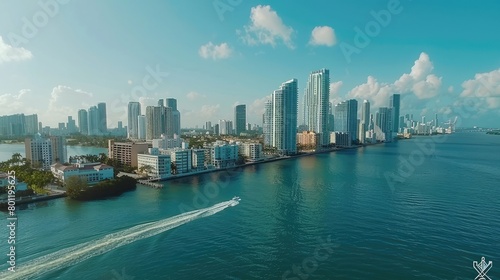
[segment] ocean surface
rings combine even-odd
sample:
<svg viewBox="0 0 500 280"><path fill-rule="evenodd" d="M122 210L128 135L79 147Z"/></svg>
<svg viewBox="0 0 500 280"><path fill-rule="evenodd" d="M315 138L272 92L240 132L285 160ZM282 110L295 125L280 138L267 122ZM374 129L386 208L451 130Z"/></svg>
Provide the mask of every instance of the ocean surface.
<svg viewBox="0 0 500 280"><path fill-rule="evenodd" d="M166 182L161 190L140 186L134 191L113 199L89 202L75 202L64 198L27 206L17 210L18 222L16 237L16 273L8 273L6 263L8 250L6 226L0 226L1 249L4 260L0 266L0 279L295 279L474 279L478 274L473 267L473 261L480 261L482 256L494 263L487 275L494 280L500 277L500 136L477 133L458 133L444 137L422 137L385 144L275 162ZM0 145L1 160L22 149L14 145ZM230 198L240 196L242 202L230 208ZM79 153L101 152L81 146ZM7 224L7 215L1 211L2 220Z"/></svg>

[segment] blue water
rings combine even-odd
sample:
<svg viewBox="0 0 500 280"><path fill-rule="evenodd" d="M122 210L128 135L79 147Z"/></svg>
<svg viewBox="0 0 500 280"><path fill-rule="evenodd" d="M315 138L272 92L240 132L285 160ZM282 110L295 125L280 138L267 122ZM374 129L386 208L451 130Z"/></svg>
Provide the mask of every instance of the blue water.
<svg viewBox="0 0 500 280"><path fill-rule="evenodd" d="M495 264L487 275L496 280L500 275L500 207L498 201L500 193L500 137L475 133L457 133L435 143L435 151L426 155L416 142L433 141L428 137L264 164L236 170L165 182L165 189L159 190L142 187L114 199L83 203L62 199L37 204L18 211L17 252L19 269L35 268L46 273L35 279L213 279L474 279L477 275L471 264L483 257ZM242 197L240 204L188 222L145 238L138 237L131 243L120 246L112 242L107 243L109 251L101 254L96 250L85 254L84 248L73 249L55 256L79 257L94 256L68 266L57 263L33 264L34 259L89 241L95 243L112 233L121 238L132 229L150 229L150 222L181 221L183 212L206 208L230 199L236 195ZM0 236L8 236L5 227L1 227ZM401 160L414 163L410 167L400 164ZM0 248L8 254L5 240ZM293 272L293 266L299 267L299 275ZM0 269L6 271L5 263Z"/></svg>

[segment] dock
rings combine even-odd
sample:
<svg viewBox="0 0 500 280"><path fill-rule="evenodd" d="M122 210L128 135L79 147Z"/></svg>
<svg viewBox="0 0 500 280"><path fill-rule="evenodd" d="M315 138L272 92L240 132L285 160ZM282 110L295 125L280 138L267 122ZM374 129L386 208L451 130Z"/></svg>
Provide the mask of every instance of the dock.
<svg viewBox="0 0 500 280"><path fill-rule="evenodd" d="M140 184L144 185L158 189L163 188L163 184L154 182L159 180L159 178L148 178L150 179L140 180L136 181Z"/></svg>

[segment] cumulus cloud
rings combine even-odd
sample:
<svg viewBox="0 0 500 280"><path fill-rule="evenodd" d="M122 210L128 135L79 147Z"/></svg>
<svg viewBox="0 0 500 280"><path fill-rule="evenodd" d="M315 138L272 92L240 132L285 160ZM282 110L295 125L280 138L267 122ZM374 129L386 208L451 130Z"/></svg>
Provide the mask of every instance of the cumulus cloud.
<svg viewBox="0 0 500 280"><path fill-rule="evenodd" d="M429 56L425 53L421 53L411 69L410 73L404 73L393 83L385 83L379 82L374 76L369 76L366 82L353 88L347 95L348 98L365 99L370 101L374 107L388 106L390 96L396 93L405 94L412 101L413 105L421 105L431 98L435 97L440 91L442 83L441 78L432 73L434 68Z"/></svg>
<svg viewBox="0 0 500 280"><path fill-rule="evenodd" d="M3 41L3 39L0 35L0 64L4 63L5 62L16 61L27 60L32 58L33 57L32 53L28 50L24 48L20 47L14 47L10 45Z"/></svg>
<svg viewBox="0 0 500 280"><path fill-rule="evenodd" d="M220 59L225 59L230 57L232 53L232 50L227 43L222 43L218 45L216 45L211 42L201 46L199 50L199 54L202 58L207 59L211 59L215 60Z"/></svg>
<svg viewBox="0 0 500 280"><path fill-rule="evenodd" d="M433 68L434 70L433 64L430 60L429 56L425 53L421 53L419 59L416 60L413 67L411 68L411 72L403 74L394 84L396 91L403 93L412 92L420 99L428 99L433 97L437 95L441 86L441 77L438 78L436 75L432 74Z"/></svg>
<svg viewBox="0 0 500 280"><path fill-rule="evenodd" d="M93 94L79 89L74 89L70 87L62 85L54 87L50 95L49 104L49 111L52 113L61 113L64 117L63 119L69 115L74 115L78 109L83 108L87 109L91 106L92 102Z"/></svg>
<svg viewBox="0 0 500 280"><path fill-rule="evenodd" d="M251 23L245 26L243 31L237 29L237 33L241 36L242 40L249 45L258 45L260 44L265 45L267 44L275 47L278 41L283 42L288 47L292 49L294 48L292 40L292 36L294 32L293 28L285 25L279 15L268 5L265 6L259 5L251 9L250 17Z"/></svg>
<svg viewBox="0 0 500 280"><path fill-rule="evenodd" d="M337 42L337 41L334 29L328 26L317 26L312 30L311 37L309 43L310 44L316 46L330 46L328 47L334 46Z"/></svg>
<svg viewBox="0 0 500 280"><path fill-rule="evenodd" d="M265 102L272 99L272 95L269 95L258 99L256 99L251 103L249 105L247 109L247 113L250 117L250 115L257 116L257 118L261 117L264 114L265 110Z"/></svg>
<svg viewBox="0 0 500 280"><path fill-rule="evenodd" d="M218 105L203 105L201 108L200 113L202 117L207 118L213 118L217 116L218 116L219 111L220 107L220 104L216 104Z"/></svg>
<svg viewBox="0 0 500 280"><path fill-rule="evenodd" d="M8 93L0 95L0 106L2 109L1 115L14 114L18 113L27 109L26 106L32 104L30 99L33 96L30 96L31 90L29 89L21 89L18 93L12 94L13 93ZM34 109L32 108L30 111Z"/></svg>
<svg viewBox="0 0 500 280"><path fill-rule="evenodd" d="M198 99L200 99L206 97L206 96L193 91L194 92L190 92L186 94L186 96L189 100L194 101Z"/></svg>
<svg viewBox="0 0 500 280"><path fill-rule="evenodd" d="M330 89L329 94L330 100L333 104L334 105L342 101L342 100L340 96L340 89L342 88L343 84L342 80L337 82L334 82L330 83Z"/></svg>
<svg viewBox="0 0 500 280"><path fill-rule="evenodd" d="M493 71L485 73L480 73L476 74L474 78L466 81L461 84L463 89L460 95L461 98L465 98L474 100L479 107L491 109L495 109L500 108L500 69L498 69Z"/></svg>

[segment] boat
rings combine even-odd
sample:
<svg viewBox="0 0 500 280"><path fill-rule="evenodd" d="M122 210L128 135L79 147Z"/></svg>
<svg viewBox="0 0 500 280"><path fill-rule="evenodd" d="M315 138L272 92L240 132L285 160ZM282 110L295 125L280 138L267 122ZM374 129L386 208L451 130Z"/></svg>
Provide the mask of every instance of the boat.
<svg viewBox="0 0 500 280"><path fill-rule="evenodd" d="M236 196L232 198L231 201L230 205L228 206L235 206L240 203L238 202L241 201L240 197Z"/></svg>

